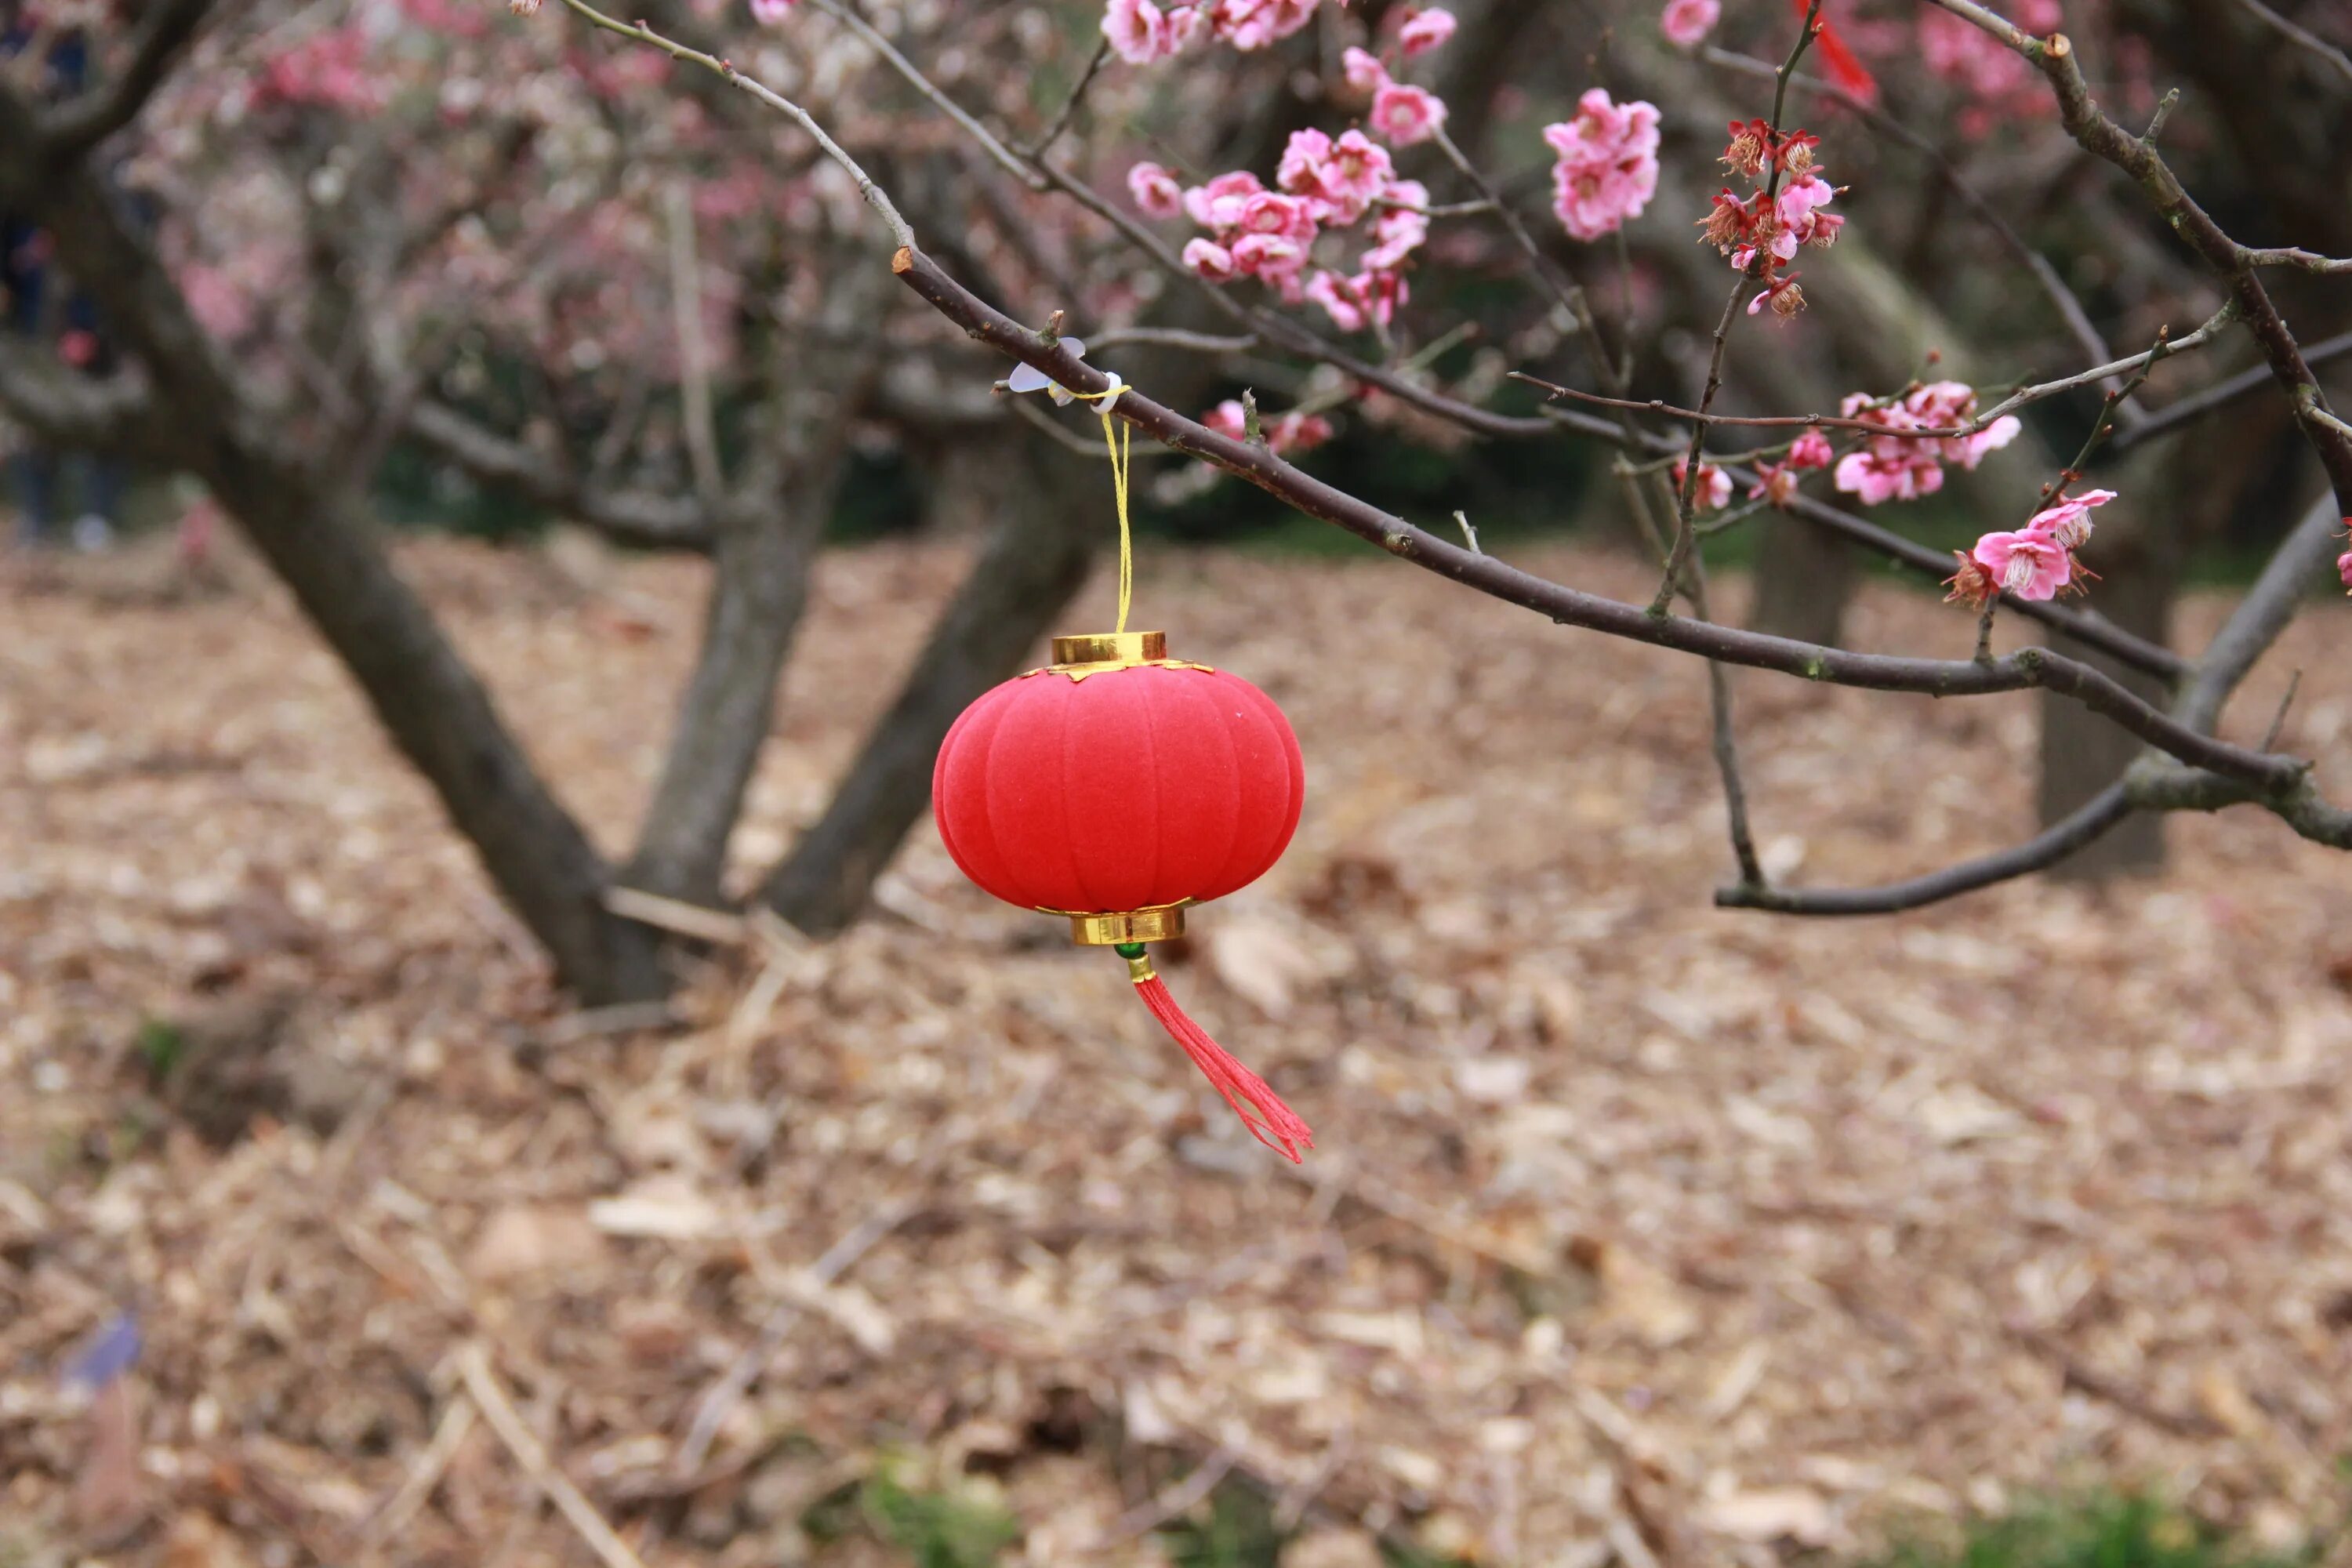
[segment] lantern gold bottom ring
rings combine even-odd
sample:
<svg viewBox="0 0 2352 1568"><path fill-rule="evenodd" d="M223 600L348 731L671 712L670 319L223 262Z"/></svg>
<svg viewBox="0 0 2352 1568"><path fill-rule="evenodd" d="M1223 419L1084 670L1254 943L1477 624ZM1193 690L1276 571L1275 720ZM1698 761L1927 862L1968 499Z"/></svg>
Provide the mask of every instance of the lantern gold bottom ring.
<svg viewBox="0 0 2352 1568"><path fill-rule="evenodd" d="M1108 946L1163 941L1183 936L1185 930L1184 904L1181 904L1115 913L1084 913L1055 910L1040 910L1045 913L1061 916L1070 920L1074 942L1083 945Z"/></svg>

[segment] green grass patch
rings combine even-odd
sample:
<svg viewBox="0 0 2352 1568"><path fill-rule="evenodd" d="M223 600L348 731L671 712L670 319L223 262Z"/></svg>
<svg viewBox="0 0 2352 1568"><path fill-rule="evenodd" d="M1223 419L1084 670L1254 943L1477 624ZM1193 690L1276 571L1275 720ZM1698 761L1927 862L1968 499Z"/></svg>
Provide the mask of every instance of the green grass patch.
<svg viewBox="0 0 2352 1568"><path fill-rule="evenodd" d="M2145 1496L2125 1495L2034 1503L2003 1518L1970 1520L1948 1541L1909 1542L1871 1562L1866 1568L2307 1568L2326 1554L2321 1543L2293 1556L2263 1551L2174 1507Z"/></svg>

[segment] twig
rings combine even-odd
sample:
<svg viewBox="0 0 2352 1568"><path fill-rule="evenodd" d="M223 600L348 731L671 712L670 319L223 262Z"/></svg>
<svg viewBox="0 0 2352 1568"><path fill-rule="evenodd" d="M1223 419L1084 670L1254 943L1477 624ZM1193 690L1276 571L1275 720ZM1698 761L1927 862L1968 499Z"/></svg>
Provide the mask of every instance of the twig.
<svg viewBox="0 0 2352 1568"><path fill-rule="evenodd" d="M1663 615L1675 592L1695 543L1696 499L1700 475L1708 410L1722 386L1728 334L1750 279L1743 273L1733 286L1712 340L1708 370L1696 416L1701 422L1694 424L1685 451L1676 500L1676 531L1661 581L1650 608L1653 615ZM1819 0L1815 0L1813 14L1817 14Z"/></svg>
<svg viewBox="0 0 2352 1568"><path fill-rule="evenodd" d="M1452 516L1464 535L1467 548L1475 554L1482 552L1476 531L1468 519L1465 510L1456 510Z"/></svg>
<svg viewBox="0 0 2352 1568"><path fill-rule="evenodd" d="M1024 159L979 122L934 83L845 0L814 0L816 7L843 24L881 56L899 76L976 142L1007 173L1031 189L1042 192L1045 187L1035 159Z"/></svg>
<svg viewBox="0 0 2352 1568"><path fill-rule="evenodd" d="M2278 13L2262 0L2237 0L2241 7L2267 24L2352 81L2352 56Z"/></svg>
<svg viewBox="0 0 2352 1568"><path fill-rule="evenodd" d="M500 1384L485 1349L478 1342L462 1350L458 1363L461 1376L475 1404L530 1480L566 1520L607 1568L646 1568L639 1558L602 1517L577 1488L553 1465L538 1437L530 1429Z"/></svg>
<svg viewBox="0 0 2352 1568"><path fill-rule="evenodd" d="M1221 1444L1202 1459L1183 1479L1143 1504L1120 1516L1096 1544L1104 1548L1145 1535L1181 1517L1207 1498L1233 1469L1238 1457L1228 1447Z"/></svg>
<svg viewBox="0 0 2352 1568"><path fill-rule="evenodd" d="M1024 150L1026 158L1033 163L1042 157L1067 127L1094 79L1112 53L1108 38L1100 41L1057 112L1035 140Z"/></svg>
<svg viewBox="0 0 2352 1568"><path fill-rule="evenodd" d="M674 1453L670 1468L674 1477L686 1479L698 1474L721 1426L781 1348L803 1310L800 1301L787 1299L773 1305L755 1342L740 1354L701 1396L688 1432ZM831 1284L921 1206L919 1199L902 1198L883 1205L841 1237L805 1271L805 1282L815 1289Z"/></svg>
<svg viewBox="0 0 2352 1568"><path fill-rule="evenodd" d="M1508 378L1545 390L1549 395L1597 405L1651 413L1691 424L1752 428L1805 428L1853 431L1895 439L1954 439L1976 435L2019 408L2122 374L2149 368L2158 361L2200 347L2211 342L2234 317L2234 309L2227 305L2211 319L2178 341L2052 381L2026 386L1960 426L1896 430L1862 419L1819 414L1790 416L1726 416L1677 406L1659 399L1630 401L1563 386L1521 372L1508 372Z"/></svg>
<svg viewBox="0 0 2352 1568"><path fill-rule="evenodd" d="M2265 750L2274 745L2284 729L2287 716L2297 695L2304 672L2299 668L2292 672L2288 685L2272 721L2265 732L2265 738L2263 743Z"/></svg>
<svg viewBox="0 0 2352 1568"><path fill-rule="evenodd" d="M385 1543L399 1535L437 1486L474 1425L478 1407L469 1394L461 1392L449 1400L428 1442L399 1488L366 1522L354 1544L354 1555L362 1561L373 1557Z"/></svg>
<svg viewBox="0 0 2352 1568"><path fill-rule="evenodd" d="M604 894L604 906L614 914L676 934L721 946L742 946L749 941L746 922L739 916L630 888L614 887Z"/></svg>
<svg viewBox="0 0 2352 1568"><path fill-rule="evenodd" d="M676 59L694 64L714 72L760 101L790 116L816 142L824 153L851 175L862 198L880 215L897 244L907 247L915 244L914 230L876 181L799 105L734 68L730 63L665 38L642 24L624 24L580 0L562 0L568 8L595 26L658 49ZM830 5L833 0L817 0L820 5Z"/></svg>
<svg viewBox="0 0 2352 1568"><path fill-rule="evenodd" d="M2107 446L2110 458L2147 441L2168 434L2252 392L2274 383L2274 373L2265 364L2244 371L2196 394L2179 399L2147 416L2141 423L2123 428ZM2305 347L2304 361L2312 367L2352 354L2352 333L2344 333Z"/></svg>
<svg viewBox="0 0 2352 1568"><path fill-rule="evenodd" d="M1497 216L1513 239L1528 258L1538 279L1549 288L1585 336L1593 362L1605 380L1622 390L1616 368L1600 334L1597 321L1585 290L1564 275L1540 247L1516 212L1440 124L1432 134L1442 152Z"/></svg>
<svg viewBox="0 0 2352 1568"><path fill-rule="evenodd" d="M2116 826L2135 811L2122 783L2109 786L2060 823L2016 847L1904 882L1874 889L1809 890L1738 886L1717 890L1717 906L1804 916L1853 916L1886 914L1920 908L2041 870L2065 859Z"/></svg>

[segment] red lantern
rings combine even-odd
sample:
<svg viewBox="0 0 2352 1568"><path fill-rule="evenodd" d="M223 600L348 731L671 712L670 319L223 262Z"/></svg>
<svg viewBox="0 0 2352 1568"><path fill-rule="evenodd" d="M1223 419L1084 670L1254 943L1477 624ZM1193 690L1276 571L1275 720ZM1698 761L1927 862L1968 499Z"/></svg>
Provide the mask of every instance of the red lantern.
<svg viewBox="0 0 2352 1568"><path fill-rule="evenodd" d="M1186 910L1250 884L1277 861L1297 826L1303 800L1303 763L1296 738L1278 707L1253 684L1229 673L1168 658L1164 633L1122 633L1055 638L1053 665L1003 683L973 702L947 734L934 773L933 803L941 837L956 863L977 885L1007 902L1069 918L1076 942L1116 947L1128 960L1138 994L1260 1140L1296 1162L1312 1133L1270 1089L1181 1013L1154 973L1144 944L1182 934Z"/></svg>

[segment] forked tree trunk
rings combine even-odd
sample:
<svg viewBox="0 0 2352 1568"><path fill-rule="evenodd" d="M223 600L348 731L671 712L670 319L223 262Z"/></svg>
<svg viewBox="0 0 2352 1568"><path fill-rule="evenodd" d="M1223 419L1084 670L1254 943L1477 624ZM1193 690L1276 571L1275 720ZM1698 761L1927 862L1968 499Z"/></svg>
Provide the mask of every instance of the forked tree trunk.
<svg viewBox="0 0 2352 1568"><path fill-rule="evenodd" d="M91 296L146 371L157 406L169 411L176 456L212 489L349 669L394 743L430 783L502 895L553 958L562 980L589 1003L652 998L666 989L655 932L611 915L603 906L607 868L577 825L544 786L480 685L418 598L392 568L352 489L312 468L274 413L260 406L221 362L166 271L85 159L26 173L7 166L6 143L31 144L27 128L0 123L0 192L53 235L59 263Z"/></svg>
<svg viewBox="0 0 2352 1568"><path fill-rule="evenodd" d="M1013 672L1084 584L1102 532L1104 473L1024 435L1010 452L993 446L950 467L960 481L982 484L990 467L1010 467L1012 483L985 486L1002 516L889 709L869 736L821 818L772 875L762 896L780 915L810 935L835 935L862 913L877 879L929 805L932 766L948 729L971 701Z"/></svg>

